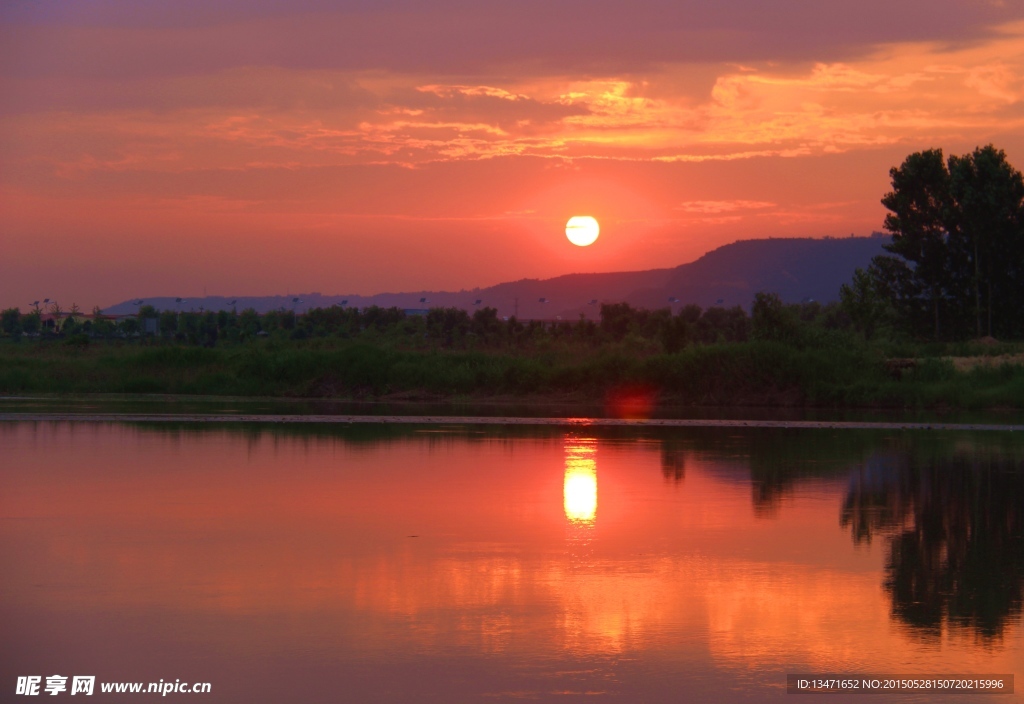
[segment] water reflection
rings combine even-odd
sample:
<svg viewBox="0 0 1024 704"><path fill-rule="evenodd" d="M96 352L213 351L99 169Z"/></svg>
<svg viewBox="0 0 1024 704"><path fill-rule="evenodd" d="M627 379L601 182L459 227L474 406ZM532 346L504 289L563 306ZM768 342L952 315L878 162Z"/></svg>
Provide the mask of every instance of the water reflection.
<svg viewBox="0 0 1024 704"><path fill-rule="evenodd" d="M876 534L886 539L884 587L891 600L892 614L924 639L939 638L944 628L963 629L987 642L1001 637L1009 620L1021 615L1024 577L1024 464L1015 456L961 449L948 458L920 457L912 453L881 455L864 464L852 477L842 507L841 524L849 529L855 544L868 544Z"/></svg>
<svg viewBox="0 0 1024 704"><path fill-rule="evenodd" d="M680 447L678 443L668 440L662 441L661 456L661 463L662 473L666 480L676 483L681 483L685 477L686 460L684 448Z"/></svg>
<svg viewBox="0 0 1024 704"><path fill-rule="evenodd" d="M567 438L565 446L565 470L563 486L563 501L565 516L571 522L578 525L591 525L595 522L597 509L596 439Z"/></svg>
<svg viewBox="0 0 1024 704"><path fill-rule="evenodd" d="M692 701L760 701L777 692L787 670L901 672L1012 671L1024 652L1020 627L1021 464L998 440L949 435L795 433L733 430L641 434L587 429L584 439L553 430L428 428L181 428L0 424L0 607L0 678L64 667L129 680L169 660L182 664L171 674L213 680L237 702L338 701L337 682L344 679L348 701L489 701L516 698L550 701L589 691L613 701L676 701L682 687ZM964 622L958 633L1001 633L984 645L908 623L936 623L932 601L940 595L938 623ZM597 461L602 472L598 518Z"/></svg>

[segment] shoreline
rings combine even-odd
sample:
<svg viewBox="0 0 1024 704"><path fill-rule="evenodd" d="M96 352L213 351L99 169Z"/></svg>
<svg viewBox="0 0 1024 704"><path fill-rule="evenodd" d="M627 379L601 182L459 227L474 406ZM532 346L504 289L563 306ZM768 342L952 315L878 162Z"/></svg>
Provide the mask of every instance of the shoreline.
<svg viewBox="0 0 1024 704"><path fill-rule="evenodd" d="M258 414L211 414L67 413L0 413L0 422L172 423L253 423L276 424L330 424L343 425L366 424L411 425L490 425L568 427L707 428L767 428L790 429L984 431L1024 432L1024 424L833 421L696 419L650 419L526 417L425 415L421 416L392 415Z"/></svg>

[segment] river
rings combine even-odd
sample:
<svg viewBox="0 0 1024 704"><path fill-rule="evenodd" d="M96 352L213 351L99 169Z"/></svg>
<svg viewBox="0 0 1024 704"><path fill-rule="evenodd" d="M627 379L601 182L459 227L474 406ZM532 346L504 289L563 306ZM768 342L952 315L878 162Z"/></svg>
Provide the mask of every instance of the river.
<svg viewBox="0 0 1024 704"><path fill-rule="evenodd" d="M1024 658L1021 608L1024 571L1024 433L883 429L695 427L668 428L504 426L500 424L262 424L0 421L0 683L7 696L36 676L43 696L49 677L73 678L95 677L95 701L151 700L155 695L103 694L104 683L210 683L209 694L168 693L169 700L224 702L707 702L814 701L825 695L787 695L787 675L851 676L857 683L900 676L921 680L1019 675ZM888 692L881 701L961 701L965 694L928 690ZM1021 694L978 695L969 701L1021 701ZM827 702L866 701L859 692L829 694Z"/></svg>

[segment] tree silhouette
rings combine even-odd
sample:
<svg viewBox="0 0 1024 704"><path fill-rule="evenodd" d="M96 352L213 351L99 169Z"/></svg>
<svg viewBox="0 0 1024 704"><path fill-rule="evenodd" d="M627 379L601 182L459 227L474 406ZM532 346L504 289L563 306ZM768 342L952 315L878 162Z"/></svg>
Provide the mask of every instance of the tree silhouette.
<svg viewBox="0 0 1024 704"><path fill-rule="evenodd" d="M909 155L900 166L889 170L893 188L881 199L888 211L884 225L893 241L885 247L891 254L876 256L866 274L859 269L852 284L843 288L843 301L848 313L866 335L888 315L890 305L906 332L936 339L988 335L1015 338L1024 335L1024 308L1018 304L1024 294L1024 177L1006 161L1005 153L990 144L964 156L952 156L945 162L941 150L935 149Z"/></svg>

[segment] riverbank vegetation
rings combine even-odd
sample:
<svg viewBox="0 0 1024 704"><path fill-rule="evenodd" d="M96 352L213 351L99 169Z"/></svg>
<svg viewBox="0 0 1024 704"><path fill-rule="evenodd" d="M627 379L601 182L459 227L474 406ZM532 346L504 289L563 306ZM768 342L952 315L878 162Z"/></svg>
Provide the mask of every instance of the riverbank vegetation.
<svg viewBox="0 0 1024 704"><path fill-rule="evenodd" d="M925 343L893 335L867 340L854 326L842 304L783 305L777 296L759 293L749 314L739 307L646 311L622 303L602 305L600 321L523 321L499 319L494 310L433 309L425 316L405 315L400 309L319 309L300 316L287 311L259 315L254 312L159 313L143 309L128 332L110 321L84 321L59 333L6 336L0 345L0 393L147 393L334 398L556 397L581 400L622 399L625 404L665 403L703 405L984 408L1021 407L1024 396L1024 345L986 342ZM147 316L158 317L158 333L139 334Z"/></svg>

